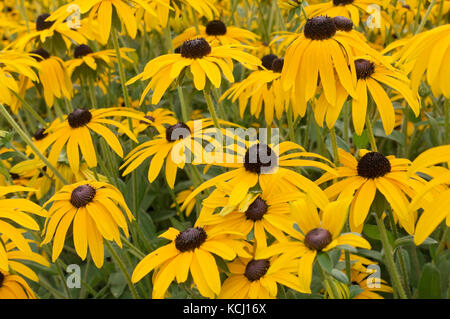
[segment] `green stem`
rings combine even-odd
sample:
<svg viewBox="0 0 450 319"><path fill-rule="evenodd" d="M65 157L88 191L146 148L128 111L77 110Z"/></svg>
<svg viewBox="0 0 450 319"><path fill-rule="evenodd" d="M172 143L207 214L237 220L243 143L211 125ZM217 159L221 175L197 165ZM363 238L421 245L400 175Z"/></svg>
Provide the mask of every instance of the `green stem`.
<svg viewBox="0 0 450 319"><path fill-rule="evenodd" d="M447 240L449 227L448 228L445 224L445 230L437 248L436 251L435 255L438 256L443 250L446 244Z"/></svg>
<svg viewBox="0 0 450 319"><path fill-rule="evenodd" d="M180 101L181 110L182 118L183 122L187 122L189 119L188 115L187 110L186 102L185 102L183 90L181 86L181 82L180 85L177 86L177 89Z"/></svg>
<svg viewBox="0 0 450 319"><path fill-rule="evenodd" d="M290 141L295 143L295 134L293 122L293 114L292 105L290 105L288 109L287 115L286 115L287 117L289 137Z"/></svg>
<svg viewBox="0 0 450 319"><path fill-rule="evenodd" d="M130 275L128 273L125 265L120 258L117 253L108 240L104 241L107 247L110 252L112 257L120 269L124 276L126 280L132 295L134 299L139 299L139 296L132 282L131 281Z"/></svg>
<svg viewBox="0 0 450 319"><path fill-rule="evenodd" d="M376 213L375 216L376 222L379 230L380 236L384 250L385 264L387 268L396 291L401 299L407 299L407 297L399 275L398 270L394 262L392 248L388 238L386 229L384 223L379 214Z"/></svg>
<svg viewBox="0 0 450 319"><path fill-rule="evenodd" d="M36 120L44 126L42 127L46 127L47 124L45 120L43 120L41 116L36 112L30 104L23 99L20 95L15 92L11 90L12 93L17 97L24 107L33 117Z"/></svg>
<svg viewBox="0 0 450 319"><path fill-rule="evenodd" d="M421 21L421 22L417 29L416 29L414 34L416 34L420 33L423 29L430 13L436 2L436 0L432 0L429 6L428 7L426 12L424 16Z"/></svg>
<svg viewBox="0 0 450 319"><path fill-rule="evenodd" d="M330 128L330 136L333 153L334 164L337 166L335 167L339 166L340 161L339 160L339 155L338 150L337 139L336 134L335 127L331 127L333 128Z"/></svg>
<svg viewBox="0 0 450 319"><path fill-rule="evenodd" d="M114 27L111 33L112 33L113 46L114 46L117 58L119 73L120 80L123 93L123 96L126 107L131 107L130 104L128 92L126 85L126 80L123 63L122 57L120 53L120 47L119 47L117 31Z"/></svg>
<svg viewBox="0 0 450 319"><path fill-rule="evenodd" d="M210 92L206 89L204 89L203 92L206 103L210 114L213 120L214 124L215 127L220 130L221 128L213 103L212 98Z"/></svg>
<svg viewBox="0 0 450 319"><path fill-rule="evenodd" d="M55 175L60 181L66 185L70 184L60 173L48 160L40 151L34 144L31 139L19 126L11 116L2 104L0 102L0 112L19 135L23 140L32 150L44 163Z"/></svg>
<svg viewBox="0 0 450 319"><path fill-rule="evenodd" d="M376 143L375 137L373 132L373 128L370 120L368 114L366 116L366 126L368 131L370 143L372 150L372 151L377 152L378 150Z"/></svg>

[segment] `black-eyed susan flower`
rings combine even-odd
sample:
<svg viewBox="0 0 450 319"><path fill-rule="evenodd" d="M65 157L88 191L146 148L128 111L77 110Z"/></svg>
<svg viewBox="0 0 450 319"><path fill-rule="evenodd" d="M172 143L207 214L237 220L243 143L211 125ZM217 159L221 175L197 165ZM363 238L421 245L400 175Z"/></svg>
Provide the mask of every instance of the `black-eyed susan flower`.
<svg viewBox="0 0 450 319"><path fill-rule="evenodd" d="M127 238L129 235L127 222L135 219L127 206L124 197L115 187L106 183L94 181L83 181L65 186L47 201L43 207L47 207L52 202L45 224L43 232L45 236L41 245L48 244L53 238L52 257L52 263L58 258L63 248L69 226L73 223L73 241L76 252L81 259L85 259L89 248L90 253L97 268L102 268L104 261L104 254L103 239L116 242L122 248L119 229L120 227Z"/></svg>
<svg viewBox="0 0 450 319"><path fill-rule="evenodd" d="M179 122L168 127L149 141L143 143L136 147L125 157L125 161L121 168L126 168L123 173L123 177L136 169L143 161L152 156L148 172L148 179L151 184L159 174L165 160L165 177L170 188L174 187L177 172L178 168L184 168L185 163L190 162L194 154L193 162L202 163L204 157L203 152L202 139L209 140L206 130L213 125L212 119L183 122Z"/></svg>
<svg viewBox="0 0 450 319"><path fill-rule="evenodd" d="M70 100L73 94L72 89L72 83L64 63L61 59L55 56L52 56L45 50L42 48L29 52L34 55L39 64L39 71L38 73L40 82L42 86L43 93L46 104L50 107L52 107L54 103L54 98L66 98Z"/></svg>
<svg viewBox="0 0 450 319"><path fill-rule="evenodd" d="M39 64L30 54L8 50L0 50L0 102L10 106L13 104L14 99L14 95L12 92L19 94L19 85L13 76L14 72L34 81L38 81L39 79L33 69L39 69ZM12 108L13 112L17 114L18 108Z"/></svg>
<svg viewBox="0 0 450 319"><path fill-rule="evenodd" d="M105 124L108 124L116 127L123 131L129 138L137 142L136 138L130 130L119 122L106 118L113 116L135 118L146 121L141 115L132 109L120 108L106 108L90 110L82 108L78 108L64 118L64 121L54 125L45 131L49 137L45 138L42 148L46 149L51 146L49 153L49 160L52 165L56 163L63 147L66 146L67 159L73 172L78 172L80 165L80 156L79 149L89 167L97 167L97 157L91 135L92 131L103 137L110 147L121 157L123 157L123 152L121 144L116 136Z"/></svg>
<svg viewBox="0 0 450 319"><path fill-rule="evenodd" d="M399 63L405 63L406 72L411 72L410 77L413 90L417 90L423 77L426 73L426 79L436 97L441 94L450 99L450 85L447 76L450 71L450 67L447 62L450 58L450 36L449 38L450 23L416 35L408 41L404 41L404 47L394 56L399 58Z"/></svg>
<svg viewBox="0 0 450 319"><path fill-rule="evenodd" d="M337 168L338 174L343 178L327 188L325 192L330 199L353 196L350 209L349 222L351 231L361 232L366 218L369 212L377 190L381 193L391 206L395 216L399 221L402 226L409 234L413 234L414 230L414 215L408 212L408 197L412 197L419 182L412 179L408 179L406 173L410 164L409 159L397 158L394 156L385 156L378 152L371 152L367 150L359 150L360 159L356 160L351 154L339 148L339 158L343 166ZM332 180L336 177L327 173L315 182L319 184Z"/></svg>
<svg viewBox="0 0 450 319"><path fill-rule="evenodd" d="M195 189L193 193L185 200L189 201L202 191L208 188L219 185L225 182L234 188L229 195L228 206L236 206L244 199L249 189L258 183L263 184L280 183L281 187L287 189L297 188L310 195L313 201L320 207L324 207L329 202L322 190L314 183L302 175L285 167L297 167L306 166L319 168L328 171L332 176L334 171L333 168L322 162L301 158L308 157L325 160L327 163L331 163L327 159L317 154L305 151L302 147L295 143L291 142L282 142L276 145L268 145L254 141L245 141L243 147L236 143L227 147L235 152L230 158L223 154L219 154L212 164L225 167L230 167L235 169L219 175L203 183ZM295 150L294 154L287 152ZM181 207L184 208L185 204Z"/></svg>
<svg viewBox="0 0 450 319"><path fill-rule="evenodd" d="M301 199L291 203L291 213L300 229L297 233L294 241L282 243L277 243L260 252L256 252L255 258L261 259L282 253L291 256L300 257L298 271L300 291L304 293L311 293L310 287L311 283L313 266L318 252L326 252L340 245L348 245L354 247L359 247L367 249L371 248L370 243L356 233L347 233L341 234L342 229L347 219L349 202L349 198L345 198L340 200L329 203L325 208L320 216L315 206L307 199Z"/></svg>
<svg viewBox="0 0 450 319"><path fill-rule="evenodd" d="M194 85L197 90L204 90L207 77L214 87L219 88L221 83L222 73L229 82L234 82L232 59L240 62L247 67L253 69L262 64L260 60L252 55L242 51L240 46L232 45L212 47L203 37L191 40L185 41L179 48L179 53L168 54L157 57L146 64L144 71L127 82L127 85L131 84L138 80L146 80L151 78L141 97L141 104L149 91L153 89L152 104L157 104L166 90L185 68L189 67L193 77Z"/></svg>
<svg viewBox="0 0 450 319"><path fill-rule="evenodd" d="M247 258L239 257L231 263L227 264L230 274L228 278L224 281L219 298L224 299L269 299L277 297L278 289L278 284L293 289L297 291L301 291L298 277L294 274L298 269L298 259L281 255L265 259Z"/></svg>
<svg viewBox="0 0 450 319"><path fill-rule="evenodd" d="M2 236L7 236L18 249L27 253L31 253L32 251L28 242L23 235L22 231L14 225L18 225L21 227L34 231L39 231L40 229L39 225L30 214L46 217L48 213L38 205L24 198L2 198L8 194L18 192L25 192L34 191L34 189L21 186L2 186L0 189L0 232ZM0 269L8 272L9 264L7 254L4 244L0 241Z"/></svg>
<svg viewBox="0 0 450 319"><path fill-rule="evenodd" d="M189 187L188 189L181 191L176 195L176 201L178 205L182 205L186 199L192 192L194 189L194 187ZM194 198L187 203L187 204L185 208L185 212L186 216L190 216L190 215L195 207L196 202ZM176 206L174 202L171 206L171 208L172 208Z"/></svg>
<svg viewBox="0 0 450 319"><path fill-rule="evenodd" d="M213 255L219 256L225 260L232 260L237 256L251 258L251 255L244 249L248 245L243 241L238 239L242 238L231 230L221 229L217 228L212 230L206 227L200 227L194 224L194 227L181 231L171 227L164 233L158 236L172 241L152 252L139 262L133 272L131 280L134 284L139 281L155 268L157 272L154 277L152 298L164 298L167 290L171 282L176 279L177 283L181 283L186 281L190 272L194 282L201 295L209 298L213 298L219 295L221 290L221 284L218 267Z"/></svg>
<svg viewBox="0 0 450 319"><path fill-rule="evenodd" d="M0 270L0 299L37 299L34 293L25 280L21 277L17 275L6 272Z"/></svg>
<svg viewBox="0 0 450 319"><path fill-rule="evenodd" d="M392 293L393 291L392 287L388 286L386 281L375 276L371 277L371 272L362 272L351 268L351 281L352 285L358 285L362 290L360 293L353 297L353 299L384 299L382 295L378 294L381 292L386 293Z"/></svg>
<svg viewBox="0 0 450 319"><path fill-rule="evenodd" d="M251 31L233 26L226 26L225 23L220 20L213 20L208 22L206 26L199 26L199 34L194 26L187 29L181 34L173 39L173 47L176 48L183 44L185 41L200 37L203 38L213 46L218 45L241 44L250 44L259 37Z"/></svg>
<svg viewBox="0 0 450 319"><path fill-rule="evenodd" d="M292 98L292 91L285 91L281 83L281 72L283 68L284 58L279 58L275 55L272 54L262 57L262 65L265 69L254 71L245 79L241 82L233 84L222 96L219 100L229 99L233 102L239 99L240 116L243 117L247 104L250 104L250 113L258 118L264 106L263 116L267 124L271 125L275 113L276 118L280 119L289 106Z"/></svg>
<svg viewBox="0 0 450 319"><path fill-rule="evenodd" d="M420 110L420 106L418 94L413 92L410 87L409 80L400 70L390 69L373 59L368 58L366 59L357 59L354 61L357 78L356 87L356 93L352 100L352 114L353 124L356 134L361 135L365 125L368 103L369 92L375 104L380 116L386 135L391 134L395 126L395 113L393 103L383 87L384 85L398 92L406 100L416 116L418 116ZM318 124L322 126L325 116L328 127L332 127L337 119L347 97L346 91L340 84L336 84L336 104L330 104L328 103L324 94L318 99L314 109L315 117Z"/></svg>
<svg viewBox="0 0 450 319"><path fill-rule="evenodd" d="M256 247L266 247L268 242L269 234L282 243L288 240L286 235L294 231L292 226L294 222L290 215L290 211L289 202L304 196L303 194L296 189L292 191L288 191L281 186L276 187L271 183L267 184L261 183L262 193L249 193L239 205L230 207L228 203L232 187L225 184L221 185L202 202L203 207L197 222L214 227L219 227L235 230L247 236L253 230ZM218 208L222 208L218 214L211 214Z"/></svg>
<svg viewBox="0 0 450 319"><path fill-rule="evenodd" d="M175 125L178 121L173 112L165 108L157 108L152 111L146 112L143 116L147 121L142 120L132 119L132 124L133 130L136 135L144 131L150 127L154 127L157 131L157 132L161 134L165 131L167 126ZM126 119L121 123L126 126L128 125L128 119Z"/></svg>
<svg viewBox="0 0 450 319"><path fill-rule="evenodd" d="M31 43L36 42L38 47L45 45L49 41L58 43L53 47L61 47L61 45L65 45L67 49L70 48L73 43L81 44L85 44L87 40L86 36L78 30L73 29L64 21L65 17L53 20L50 20L50 13L43 13L36 18L35 22L29 22L29 33L26 26L22 26L21 30L17 30L21 35L11 45L11 46L21 51L26 51ZM71 13L67 13L68 16Z"/></svg>

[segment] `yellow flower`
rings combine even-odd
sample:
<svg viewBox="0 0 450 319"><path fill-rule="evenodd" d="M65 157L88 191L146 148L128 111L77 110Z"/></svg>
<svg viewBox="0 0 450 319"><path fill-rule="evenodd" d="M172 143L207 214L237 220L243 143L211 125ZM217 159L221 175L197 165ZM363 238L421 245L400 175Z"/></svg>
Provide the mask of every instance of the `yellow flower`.
<svg viewBox="0 0 450 319"><path fill-rule="evenodd" d="M0 270L0 299L36 299L36 296L27 283L24 279L17 275L11 274L7 272Z"/></svg>
<svg viewBox="0 0 450 319"><path fill-rule="evenodd" d="M194 225L194 228L189 228L183 231L179 231L171 227L164 233L159 236L170 240L171 242L159 248L148 255L138 263L133 272L131 279L133 283L140 281L143 277L156 268L158 269L154 276L153 291L152 298L164 298L166 292L171 282L176 279L177 283L181 283L187 280L189 272L191 273L193 280L202 296L212 298L220 294L221 288L221 284L218 267L213 255L217 255L226 260L233 260L236 256L251 257L244 249L246 243L237 239L241 236L233 235L233 231L216 228L212 230Z"/></svg>
<svg viewBox="0 0 450 319"><path fill-rule="evenodd" d="M64 121L51 126L45 131L49 135L44 140L42 148L47 149L50 145L49 159L50 163L56 165L60 153L63 147L67 144L66 148L67 158L72 169L75 173L79 171L80 161L79 147L84 158L89 167L97 167L97 158L90 131L92 131L102 136L111 148L121 157L123 157L123 152L122 147L117 137L104 124L109 124L115 126L123 131L128 137L137 142L136 138L130 130L119 122L106 118L112 116L123 116L146 121L141 115L132 109L120 108L103 108L94 110L82 109L77 109L65 117Z"/></svg>
<svg viewBox="0 0 450 319"><path fill-rule="evenodd" d="M153 88L152 104L157 104L166 90L187 66L193 74L194 83L196 90L204 90L206 83L206 76L216 88L220 87L222 73L229 82L234 82L232 59L237 60L247 67L253 69L257 66L261 65L261 61L257 58L240 50L240 46L233 45L211 47L209 43L203 38L197 38L197 39L186 41L180 46L180 53L167 54L157 57L146 64L144 71L127 82L127 85L134 83L137 79L146 80L152 78L142 94L140 103L142 103L148 92Z"/></svg>
<svg viewBox="0 0 450 319"><path fill-rule="evenodd" d="M352 285L358 285L363 291L357 295L352 299L385 299L376 292L392 293L393 291L391 287L387 285L386 281L382 279L377 277L369 278L370 273L358 271L352 268L351 271L351 277Z"/></svg>
<svg viewBox="0 0 450 319"><path fill-rule="evenodd" d="M255 258L262 259L281 253L291 256L300 257L298 269L298 274L300 281L300 291L304 293L311 293L310 286L311 282L313 265L316 258L317 253L322 251L326 252L340 245L349 245L353 247L359 247L367 249L371 248L370 244L363 238L355 233L349 233L341 234L341 231L347 219L348 206L350 202L349 198L345 198L340 200L329 203L325 208L320 217L316 207L307 199L301 199L291 203L291 213L295 220L301 232L297 231L294 241L274 244L263 251L259 253L257 252Z"/></svg>
<svg viewBox="0 0 450 319"><path fill-rule="evenodd" d="M145 130L149 127L154 127L160 134L164 133L166 129L166 125L172 126L176 124L177 120L173 112L165 108L157 108L152 111L149 111L144 114L142 114L144 118L148 120L148 122L142 120L132 119L132 125L134 133L137 135ZM128 119L122 121L123 126L128 126Z"/></svg>
<svg viewBox="0 0 450 319"><path fill-rule="evenodd" d="M87 254L88 247L95 265L99 268L103 267L104 257L103 238L109 241L114 241L122 248L119 230L120 227L127 238L129 236L126 216L129 221L135 220L126 204L122 194L113 186L106 183L94 181L83 181L65 186L47 201L44 205L45 207L52 203L43 231L44 237L41 245L48 244L53 238L52 263L56 260L62 251L69 226L73 223L73 240L76 253L84 260Z"/></svg>
<svg viewBox="0 0 450 319"><path fill-rule="evenodd" d="M377 190L381 193L391 206L395 216L399 221L403 228L410 234L414 234L414 215L408 212L408 201L407 196L412 197L415 193L415 189L421 182L407 178L406 172L410 164L409 159L397 158L394 156L385 156L378 152L372 152L365 150L360 150L360 159L358 161L349 153L339 148L339 159L343 166L337 168L339 176L343 178L327 188L325 192L330 199L339 198L352 197L350 212L349 222L351 231L361 232L373 201L374 201ZM330 174L326 173L316 181L319 184L335 179L337 177Z"/></svg>
<svg viewBox="0 0 450 319"><path fill-rule="evenodd" d="M173 39L173 47L176 48L183 44L183 42L197 38L204 38L211 46L237 44L249 44L256 40L259 36L250 31L233 26L227 26L220 20L212 20L205 26L199 26L199 32L198 34L195 27L191 27L185 30L184 32Z"/></svg>
<svg viewBox="0 0 450 319"><path fill-rule="evenodd" d="M419 96L410 89L408 78L400 70L390 69L373 59L368 58L366 59L358 59L354 61L357 78L356 87L356 93L352 100L352 118L356 134L361 135L363 131L366 119L368 100L368 91L374 101L381 118L386 135L390 135L395 127L395 114L394 107L391 100L382 85L383 84L399 92L406 101L417 117L420 111ZM315 105L314 112L317 123L322 127L326 113L326 123L329 128L333 127L348 96L346 90L340 84L336 84L336 103L332 104L328 103L323 93Z"/></svg>

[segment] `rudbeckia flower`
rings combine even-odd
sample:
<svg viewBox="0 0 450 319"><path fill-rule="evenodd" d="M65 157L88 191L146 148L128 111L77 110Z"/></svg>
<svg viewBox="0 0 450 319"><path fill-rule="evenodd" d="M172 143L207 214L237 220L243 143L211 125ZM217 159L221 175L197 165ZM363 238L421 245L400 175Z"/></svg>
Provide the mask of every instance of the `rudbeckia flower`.
<svg viewBox="0 0 450 319"><path fill-rule="evenodd" d="M84 44L87 42L86 36L77 30L70 28L68 24L64 21L65 17L53 20L49 19L50 15L49 13L45 13L38 16L35 22L29 22L29 33L25 26L23 26L19 36L16 41L11 44L11 46L21 51L25 51L28 45L34 41L32 40L37 40L37 46L41 46L50 39L50 41L61 42L69 49L73 43Z"/></svg>
<svg viewBox="0 0 450 319"><path fill-rule="evenodd" d="M284 58L279 58L275 55L271 54L262 57L262 65L265 69L252 72L248 77L241 82L234 84L221 96L220 101L226 98L234 102L239 99L240 116L243 118L244 112L250 101L250 113L258 118L264 105L264 118L267 124L271 126L274 115L280 120L284 112L288 109L290 102L295 103L290 91L285 91L281 83L281 72L283 68Z"/></svg>
<svg viewBox="0 0 450 319"><path fill-rule="evenodd" d="M136 169L143 161L150 157L153 157L150 163L148 174L148 179L151 184L159 174L165 160L165 176L169 187L173 189L178 168L184 168L185 163L190 161L192 153L195 157L194 162L201 163L203 160L203 151L202 140L209 141L206 129L214 124L210 118L205 120L200 120L184 122L179 122L170 126L152 139L139 145L130 152L125 158L125 162L119 169L127 167L123 173L123 177Z"/></svg>
<svg viewBox="0 0 450 319"><path fill-rule="evenodd" d="M191 194L194 189L195 188L191 187L190 188L179 192L176 196L176 202L178 205L182 205L187 197ZM196 201L194 200L190 200L189 203L187 203L185 210L185 215L189 217L195 207ZM174 208L176 206L174 202L171 206L171 208Z"/></svg>
<svg viewBox="0 0 450 319"><path fill-rule="evenodd" d="M146 64L144 71L127 82L127 85L134 83L137 79L146 80L152 78L146 87L141 97L141 104L149 91L153 88L152 104L157 104L166 90L187 66L192 71L195 88L198 90L204 90L207 77L216 88L220 88L222 72L229 82L234 82L232 58L249 68L255 68L262 64L259 59L245 52L241 51L239 47L228 45L211 47L209 43L203 38L198 38L192 40L186 41L179 47L179 53L168 54L157 57Z"/></svg>
<svg viewBox="0 0 450 319"><path fill-rule="evenodd" d="M34 293L27 283L24 279L17 275L6 272L0 270L0 299L37 299Z"/></svg>
<svg viewBox="0 0 450 319"><path fill-rule="evenodd" d="M282 187L274 187L273 183L265 184L261 184L262 193L249 193L241 203L235 207L229 207L228 202L232 188L225 183L224 185L219 185L217 190L213 192L207 198L202 201L202 210L197 223L218 227L235 230L247 236L252 230L254 235L256 247L266 247L268 240L266 232L282 243L288 240L285 233L289 234L294 231L292 227L293 221L290 214L289 202L302 197L304 195L297 190L289 191ZM220 214L212 214L216 209L222 207Z"/></svg>
<svg viewBox="0 0 450 319"><path fill-rule="evenodd" d="M395 112L391 99L386 92L382 85L386 85L392 89L398 91L402 97L406 100L416 116L418 116L420 111L419 95L412 91L409 85L409 79L400 70L390 69L373 59L368 58L366 59L356 59L354 62L357 78L356 87L356 93L352 100L352 116L354 128L357 135L361 135L365 126L369 91L372 98L380 115L381 119L386 135L390 135L395 127ZM328 103L323 93L318 100L314 108L314 112L317 123L322 126L326 115L326 122L328 127L333 127L348 96L345 89L339 84L336 84L336 103L332 104Z"/></svg>
<svg viewBox="0 0 450 319"><path fill-rule="evenodd" d="M92 131L103 137L110 147L121 157L123 157L123 152L121 144L115 134L104 125L109 124L120 129L131 139L137 143L137 140L133 133L125 126L119 122L106 118L113 116L136 118L140 120L145 120L141 115L132 109L116 108L103 108L94 110L82 109L76 109L71 113L65 117L64 121L46 130L48 137L44 140L43 149L47 149L50 145L51 147L48 158L51 164L55 165L63 147L67 144L66 148L67 158L73 172L79 172L80 160L79 147L85 160L89 167L97 167L97 158L90 131Z"/></svg>
<svg viewBox="0 0 450 319"><path fill-rule="evenodd" d="M371 273L365 272L361 272L357 270L352 267L351 272L351 281L352 285L357 285L363 290L352 299L385 299L378 292L391 293L392 295L393 289L389 286L388 286L386 281L380 278L375 276L368 279Z"/></svg>
<svg viewBox="0 0 450 319"><path fill-rule="evenodd" d="M99 65L114 65L117 61L116 53L114 49L110 49L94 52L89 46L85 44L81 44L74 48L74 58L65 62L69 75L71 76L75 73L86 71L90 71L93 75L97 70ZM125 53L135 51L130 48L120 48L120 54L123 60L130 62L133 62Z"/></svg>
<svg viewBox="0 0 450 319"><path fill-rule="evenodd" d="M132 119L132 123L133 131L136 135L142 132L150 127L154 127L160 134L164 133L166 129L166 125L170 126L175 125L178 121L175 116L173 112L165 108L157 108L152 111L146 112L143 116L147 121ZM123 126L128 126L128 119L122 121Z"/></svg>
<svg viewBox="0 0 450 319"><path fill-rule="evenodd" d="M245 141L245 147L235 144L227 147L237 153L233 157L228 160L228 154L219 154L220 163L216 160L213 164L215 165L234 168L235 169L212 178L198 186L194 191L186 200L187 202L193 198L202 191L208 188L219 185L225 182L234 187L229 196L228 206L236 206L244 199L250 188L254 186L259 182L260 184L279 183L280 187L284 187L288 188L295 187L310 195L313 201L320 207L323 207L329 202L322 190L314 183L302 175L284 167L299 167L306 166L319 168L329 172L332 176L334 171L330 166L318 161L299 158L306 157L318 158L330 163L328 160L318 154L307 152L300 146L292 142L285 142L275 145L268 145L254 141L251 142ZM293 153L286 153L293 150L297 151ZM182 208L186 206L186 201Z"/></svg>
<svg viewBox="0 0 450 319"><path fill-rule="evenodd" d="M277 284L299 291L301 291L298 277L294 274L298 269L298 259L281 255L265 259L247 258L240 257L231 263L226 264L231 274L223 283L221 292L219 296L220 299L269 299L276 298L278 291Z"/></svg>
<svg viewBox="0 0 450 319"><path fill-rule="evenodd" d="M26 53L1 50L0 53L0 103L11 106L14 100L14 95L11 91L19 94L20 90L18 84L13 76L13 73L17 73L33 81L40 81L33 68L39 69L39 64L32 56ZM14 113L17 113L18 108L13 109Z"/></svg>
<svg viewBox="0 0 450 319"><path fill-rule="evenodd" d="M233 26L226 26L225 23L220 20L212 20L205 26L199 26L199 32L198 34L195 27L191 27L187 29L181 34L173 39L173 47L176 48L183 44L185 41L200 37L203 38L213 46L218 45L241 44L249 44L257 39L257 35L250 31Z"/></svg>
<svg viewBox="0 0 450 319"><path fill-rule="evenodd" d="M52 107L54 103L54 98L67 98L68 100L72 99L73 92L72 91L72 83L64 63L61 59L55 56L51 56L47 51L41 48L30 52L30 53L35 55L36 59L39 63L39 78L42 85L44 98L46 103L49 107Z"/></svg>
<svg viewBox="0 0 450 319"><path fill-rule="evenodd" d="M365 150L360 150L360 159L356 160L351 154L339 148L338 152L340 161L343 166L337 168L339 177L343 178L327 188L325 192L330 199L352 196L353 197L350 209L349 223L351 231L361 232L373 201L378 190L384 197L391 206L395 216L399 221L402 226L409 234L413 234L414 230L414 215L408 212L408 201L407 196L412 197L419 182L412 179L408 179L406 173L410 164L409 159L397 158L394 156L385 156L378 152L372 152ZM330 174L326 173L316 181L319 184L332 180L337 177Z"/></svg>
<svg viewBox="0 0 450 319"><path fill-rule="evenodd" d="M199 227L196 225L183 231L179 231L171 227L164 233L159 236L170 240L171 242L159 248L152 252L139 262L133 272L131 280L134 284L139 281L152 270L157 269L157 273L154 276L152 298L158 299L163 298L171 282L176 279L177 283L181 283L186 281L190 272L194 282L202 296L212 298L220 294L221 288L221 284L218 267L214 258L214 254L226 260L232 260L237 256L251 258L251 255L243 248L247 246L244 241L240 240L238 235L233 235L233 231L220 229L210 230L206 227Z"/></svg>
<svg viewBox="0 0 450 319"><path fill-rule="evenodd" d="M15 192L25 192L34 191L33 189L21 186L2 186L0 189L0 233L10 239L13 244L20 250L26 253L31 253L32 251L28 242L24 237L21 230L15 227L11 222L11 221L22 227L30 230L39 231L39 224L28 214L32 214L45 217L47 212L38 205L26 199L20 198L2 198L7 194ZM6 250L3 242L0 242L0 269L4 271L8 271L9 264Z"/></svg>
<svg viewBox="0 0 450 319"><path fill-rule="evenodd" d="M342 229L347 219L349 201L348 197L340 200L329 203L320 215L314 205L306 199L301 199L291 203L291 213L301 231L297 231L294 241L274 244L259 253L257 252L255 258L262 259L282 253L294 257L300 257L298 271L300 291L304 293L311 293L310 287L314 262L318 252L326 252L340 245L348 245L354 247L359 247L367 249L371 248L370 243L360 236L354 233L349 233L341 234Z"/></svg>
<svg viewBox="0 0 450 319"><path fill-rule="evenodd" d="M416 35L408 41L403 42L405 46L394 56L399 58L398 63L406 63L407 71L410 72L411 83L413 90L417 90L424 75L426 72L426 79L432 90L435 96L442 94L448 99L450 98L450 83L448 80L448 75L450 71L450 66L447 62L450 58L450 38L449 34L450 28L450 23Z"/></svg>
<svg viewBox="0 0 450 319"><path fill-rule="evenodd" d="M65 186L47 201L43 206L45 207L52 203L45 224L43 232L45 236L41 245L48 244L53 238L52 263L56 260L62 251L69 226L73 223L73 240L76 253L84 260L87 254L88 247L95 265L99 268L103 267L104 255L103 239L116 242L118 246L122 247L119 230L120 227L127 238L129 235L127 222L135 219L126 204L123 195L113 186L106 183L94 181L84 181Z"/></svg>

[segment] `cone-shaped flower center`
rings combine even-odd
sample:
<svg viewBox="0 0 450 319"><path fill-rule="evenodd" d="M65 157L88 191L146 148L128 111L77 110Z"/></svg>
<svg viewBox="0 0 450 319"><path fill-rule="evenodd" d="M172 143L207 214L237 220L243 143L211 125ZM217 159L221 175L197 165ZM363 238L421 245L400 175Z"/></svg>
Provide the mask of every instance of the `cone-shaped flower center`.
<svg viewBox="0 0 450 319"><path fill-rule="evenodd" d="M166 130L166 139L168 142L172 142L188 137L191 133L190 129L185 123L181 122L178 123L168 127Z"/></svg>
<svg viewBox="0 0 450 319"><path fill-rule="evenodd" d="M262 66L269 70L272 70L272 64L275 59L277 59L277 56L273 54L270 54L266 55L261 58L262 64Z"/></svg>
<svg viewBox="0 0 450 319"><path fill-rule="evenodd" d="M226 26L222 21L218 20L211 20L206 26L206 33L211 36L225 35L227 31L227 27Z"/></svg>
<svg viewBox="0 0 450 319"><path fill-rule="evenodd" d="M183 231L178 234L175 240L175 245L177 249L181 252L191 251L199 247L206 241L207 235L203 228L199 227L189 228Z"/></svg>
<svg viewBox="0 0 450 319"><path fill-rule="evenodd" d="M3 273L1 271L0 274L0 289L3 285L3 284L5 277Z"/></svg>
<svg viewBox="0 0 450 319"><path fill-rule="evenodd" d="M353 28L353 24L352 20L342 16L336 16L338 17L334 17L333 20L337 29L337 30L342 31L348 32L352 30Z"/></svg>
<svg viewBox="0 0 450 319"><path fill-rule="evenodd" d="M20 178L20 175L19 175L15 173L9 173L12 180L16 180Z"/></svg>
<svg viewBox="0 0 450 319"><path fill-rule="evenodd" d="M203 38L199 38L195 39L186 41L181 45L180 50L181 57L193 59L198 59L203 57L207 55L211 52L211 47L207 41Z"/></svg>
<svg viewBox="0 0 450 319"><path fill-rule="evenodd" d="M374 63L364 59L358 59L356 60L355 61L355 67L356 71L357 79L365 79L371 76L375 71L375 67Z"/></svg>
<svg viewBox="0 0 450 319"><path fill-rule="evenodd" d="M332 241L332 237L331 233L327 230L323 228L317 228L310 230L306 235L304 241L305 245L310 249L319 251L326 247Z"/></svg>
<svg viewBox="0 0 450 319"><path fill-rule="evenodd" d="M77 208L80 208L85 206L93 200L96 194L96 189L91 186L87 184L83 185L81 185L75 188L72 192L70 201L73 206Z"/></svg>
<svg viewBox="0 0 450 319"><path fill-rule="evenodd" d="M92 118L92 115L90 111L86 109L75 109L73 112L68 115L68 120L70 127L74 128L78 128L90 122Z"/></svg>
<svg viewBox="0 0 450 319"><path fill-rule="evenodd" d="M245 270L244 274L247 279L251 282L258 280L266 274L270 266L270 261L267 259L264 259L260 260L253 260L248 263Z"/></svg>
<svg viewBox="0 0 450 319"><path fill-rule="evenodd" d="M47 13L44 13L46 14L39 15L36 20L36 30L39 31L46 30L44 29L49 29L54 23L54 21L44 21L51 15Z"/></svg>
<svg viewBox="0 0 450 319"><path fill-rule="evenodd" d="M284 58L278 58L274 60L273 59L272 66L272 71L274 72L281 73L283 68L284 62Z"/></svg>
<svg viewBox="0 0 450 319"><path fill-rule="evenodd" d="M328 39L332 37L336 34L336 26L332 18L325 16L319 16L307 20L304 29L304 33L305 37L314 40L323 40Z"/></svg>
<svg viewBox="0 0 450 319"><path fill-rule="evenodd" d="M34 50L30 52L30 53L38 55L40 57L37 57L33 56L34 59L39 62L40 61L44 60L49 58L50 56L49 52L44 49L40 48L35 50Z"/></svg>
<svg viewBox="0 0 450 319"><path fill-rule="evenodd" d="M80 45L75 47L74 52L74 57L76 58L80 58L87 55L91 53L93 53L93 51L88 45L82 44Z"/></svg>
<svg viewBox="0 0 450 319"><path fill-rule="evenodd" d="M342 5L342 6L350 4L354 2L354 0L333 0L333 3L335 6Z"/></svg>
<svg viewBox="0 0 450 319"><path fill-rule="evenodd" d="M43 133L45 132L45 128L39 128L34 134L33 136L35 140L39 141L40 140L44 139L48 134L47 133Z"/></svg>
<svg viewBox="0 0 450 319"><path fill-rule="evenodd" d="M259 197L252 203L251 203L245 213L247 219L255 221L261 220L266 213L267 213L268 207L268 206L264 200Z"/></svg>
<svg viewBox="0 0 450 319"><path fill-rule="evenodd" d="M365 178L369 178L373 179L378 177L382 177L391 171L391 165L388 159L382 154L378 152L368 152L360 159L358 163L357 168L358 175Z"/></svg>
<svg viewBox="0 0 450 319"><path fill-rule="evenodd" d="M278 161L276 153L268 146L265 144L253 144L246 152L244 158L244 168L248 171L254 173L260 174L262 172L270 172L270 170L276 166Z"/></svg>

